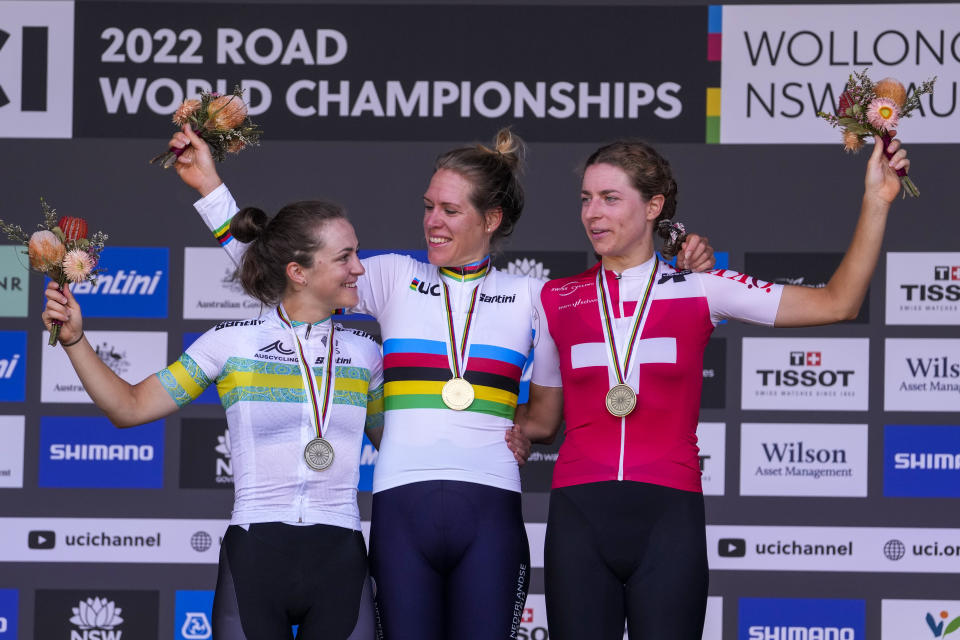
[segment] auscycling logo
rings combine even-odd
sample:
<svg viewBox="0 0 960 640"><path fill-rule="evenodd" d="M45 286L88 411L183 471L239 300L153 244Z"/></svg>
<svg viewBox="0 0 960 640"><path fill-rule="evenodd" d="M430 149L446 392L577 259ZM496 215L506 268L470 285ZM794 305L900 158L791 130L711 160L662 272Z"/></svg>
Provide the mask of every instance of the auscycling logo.
<svg viewBox="0 0 960 640"><path fill-rule="evenodd" d="M167 318L167 308L169 273L169 249L162 247L107 247L102 252L99 267L104 270L97 278L95 283L87 282L74 285L72 289L82 307L86 317L122 317Z"/></svg>

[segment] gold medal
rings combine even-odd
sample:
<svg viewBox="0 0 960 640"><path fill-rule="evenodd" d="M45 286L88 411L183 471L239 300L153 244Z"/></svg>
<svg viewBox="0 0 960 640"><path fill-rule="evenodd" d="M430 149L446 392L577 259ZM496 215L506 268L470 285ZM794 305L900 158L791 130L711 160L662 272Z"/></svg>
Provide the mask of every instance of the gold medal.
<svg viewBox="0 0 960 640"><path fill-rule="evenodd" d="M636 406L637 401L636 394L632 388L625 384L617 384L608 391L605 398L606 407L609 413L616 417L624 417L630 414Z"/></svg>
<svg viewBox="0 0 960 640"><path fill-rule="evenodd" d="M305 446L304 453L304 459L308 467L316 471L322 471L328 469L333 463L335 455L333 447L327 439L323 438L314 438Z"/></svg>
<svg viewBox="0 0 960 640"><path fill-rule="evenodd" d="M467 409L473 402L475 398L475 393L471 384L461 377L455 377L445 382L442 388L441 395L442 400L447 407L453 410L461 411Z"/></svg>

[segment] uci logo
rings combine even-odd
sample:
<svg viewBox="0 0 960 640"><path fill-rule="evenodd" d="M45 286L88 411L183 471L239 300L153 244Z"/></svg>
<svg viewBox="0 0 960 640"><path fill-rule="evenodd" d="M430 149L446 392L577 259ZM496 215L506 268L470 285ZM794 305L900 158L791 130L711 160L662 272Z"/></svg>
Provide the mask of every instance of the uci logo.
<svg viewBox="0 0 960 640"><path fill-rule="evenodd" d="M417 291L422 294L434 296L440 296L440 287L439 283L429 284L423 281L418 278L414 277L411 282L410 287L411 290Z"/></svg>

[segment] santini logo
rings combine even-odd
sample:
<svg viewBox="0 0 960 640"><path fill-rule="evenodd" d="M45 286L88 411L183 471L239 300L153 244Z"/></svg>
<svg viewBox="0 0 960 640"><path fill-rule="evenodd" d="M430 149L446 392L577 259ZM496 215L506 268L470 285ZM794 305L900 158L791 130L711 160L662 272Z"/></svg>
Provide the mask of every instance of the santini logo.
<svg viewBox="0 0 960 640"><path fill-rule="evenodd" d="M50 460L110 460L133 461L153 461L155 453L153 445L115 444L111 445L101 444L51 444L50 449Z"/></svg>
<svg viewBox="0 0 960 640"><path fill-rule="evenodd" d="M855 629L848 627L782 626L762 626L756 625L748 628L748 640L856 640Z"/></svg>
<svg viewBox="0 0 960 640"><path fill-rule="evenodd" d="M79 294L124 295L153 295L160 280L163 276L163 270L156 270L152 276L146 275L140 275L134 270L127 271L119 268L115 273L108 275L102 274L98 276L95 284L88 281L73 285L72 292Z"/></svg>
<svg viewBox="0 0 960 640"><path fill-rule="evenodd" d="M19 362L20 354L15 354L11 356L13 357L0 359L0 379L9 379L11 378L18 363Z"/></svg>

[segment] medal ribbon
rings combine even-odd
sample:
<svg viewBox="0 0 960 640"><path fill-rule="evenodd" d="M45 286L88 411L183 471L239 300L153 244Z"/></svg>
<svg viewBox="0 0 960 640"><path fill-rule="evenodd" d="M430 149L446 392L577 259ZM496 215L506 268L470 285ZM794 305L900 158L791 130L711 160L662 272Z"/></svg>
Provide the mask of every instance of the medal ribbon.
<svg viewBox="0 0 960 640"><path fill-rule="evenodd" d="M290 331L295 342L305 390L310 394L313 424L318 438L322 438L330 419L332 404L332 392L335 386L333 369L335 326L331 317L331 329L328 337L327 354L323 372L321 376L321 387L318 391L312 369L309 365L302 345L292 323L287 317L281 306L277 306L277 313L282 323L286 325Z"/></svg>
<svg viewBox="0 0 960 640"><path fill-rule="evenodd" d="M619 357L614 336L612 319L613 315L609 300L610 296L607 290L607 285L602 264L598 270L596 280L597 298L601 314L604 339L608 347L608 358L614 371L619 384L625 384L630 372L636 339L645 323L649 308L649 303L658 267L658 259L655 255L650 275L642 296L635 309L633 326L629 333L625 356L622 366Z"/></svg>
<svg viewBox="0 0 960 640"><path fill-rule="evenodd" d="M447 268L438 269L445 315L448 331L447 341L450 348L450 356L448 360L454 378L462 378L466 370L468 357L469 335L477 301L486 277L489 272L489 257L474 268L466 268L473 273L460 273ZM449 290L444 280L444 275L450 275L463 281L481 278L480 282L473 290L461 339L459 349L457 345Z"/></svg>

